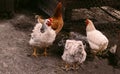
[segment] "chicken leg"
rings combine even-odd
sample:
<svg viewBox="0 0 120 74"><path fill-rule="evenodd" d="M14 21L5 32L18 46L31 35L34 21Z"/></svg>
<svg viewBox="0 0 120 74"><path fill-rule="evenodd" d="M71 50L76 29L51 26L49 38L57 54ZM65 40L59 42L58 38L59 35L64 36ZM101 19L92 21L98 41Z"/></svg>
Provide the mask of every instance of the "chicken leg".
<svg viewBox="0 0 120 74"><path fill-rule="evenodd" d="M64 67L61 68L65 70L67 71L70 70L70 64L66 63Z"/></svg>
<svg viewBox="0 0 120 74"><path fill-rule="evenodd" d="M46 58L48 54L47 53L47 48L45 48L43 53L42 56L43 54Z"/></svg>
<svg viewBox="0 0 120 74"><path fill-rule="evenodd" d="M33 56L37 57L37 48L35 46L33 49L33 55L32 53Z"/></svg>
<svg viewBox="0 0 120 74"><path fill-rule="evenodd" d="M79 69L79 67L77 63L75 63L71 66L74 66L72 67L74 71L75 70Z"/></svg>

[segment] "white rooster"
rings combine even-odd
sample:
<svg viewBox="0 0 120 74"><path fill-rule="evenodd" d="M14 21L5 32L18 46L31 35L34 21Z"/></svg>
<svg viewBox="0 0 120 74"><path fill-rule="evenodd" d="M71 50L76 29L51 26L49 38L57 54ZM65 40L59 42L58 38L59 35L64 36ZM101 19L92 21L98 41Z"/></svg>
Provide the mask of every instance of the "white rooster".
<svg viewBox="0 0 120 74"><path fill-rule="evenodd" d="M106 50L106 49L108 45L109 41L105 35L103 33L96 29L93 23L90 19L86 19L86 24L87 28L86 26L86 32L88 41L91 48L91 52L95 55L98 53L103 51Z"/></svg>
<svg viewBox="0 0 120 74"><path fill-rule="evenodd" d="M84 62L86 58L86 54L87 55L84 49L84 45L83 45L82 41L78 40L79 41L75 40L68 40L70 39L66 40L64 52L62 56L62 59L66 62L65 69L68 70L70 70L68 69L72 66L75 70L79 62L79 64L80 64Z"/></svg>
<svg viewBox="0 0 120 74"><path fill-rule="evenodd" d="M47 51L46 53L47 47L48 47L53 44L54 40L55 40L56 36L61 30L63 26L64 22L63 23L62 12L62 4L60 1L57 5L56 9L55 10L55 14L54 12L53 16L47 19L43 19L39 16L36 16L38 21L38 22L34 28L32 35L31 33L31 38L29 42L30 45L34 47L34 50L32 55L35 56L37 56L36 51L37 50L36 47L42 48L46 48L44 49L44 53L43 53L46 57L47 55Z"/></svg>

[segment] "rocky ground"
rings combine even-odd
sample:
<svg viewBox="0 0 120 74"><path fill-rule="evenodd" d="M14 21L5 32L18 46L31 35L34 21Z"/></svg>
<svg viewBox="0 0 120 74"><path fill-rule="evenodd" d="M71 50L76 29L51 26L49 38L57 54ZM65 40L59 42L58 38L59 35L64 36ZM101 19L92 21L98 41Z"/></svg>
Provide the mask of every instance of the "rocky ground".
<svg viewBox="0 0 120 74"><path fill-rule="evenodd" d="M31 55L33 50L32 49L28 42L29 42L30 37L30 33L31 33L35 23L33 19L34 19L33 15L31 16L30 16L23 14L16 14L14 18L7 20L1 20L0 23L0 64L0 74L119 74L120 72L120 68L116 66L120 65L118 64L117 64L120 59L117 60L117 62L110 64L110 59L108 58L113 58L112 61L116 58L115 57L111 57L109 56L105 58L96 58L91 60L91 57L89 56L88 55L87 60L80 66L82 67L77 70L73 71L74 70L66 71L61 68L63 66L63 62L61 57L63 49L63 46L61 42L60 44L62 38L67 38L67 34L71 31L82 32L82 34L85 35L85 32L83 32L85 30L80 31L79 27L82 26L78 24L80 24L80 21L76 23L74 20L75 16L72 17L73 22L68 23L70 22L68 20L67 24L65 21L65 25L61 32L58 35L54 44L49 48L48 53L51 54L47 57L41 56L34 58L36 57L28 56ZM95 26L102 31L108 37L110 41L110 43L109 47L110 47L115 44L117 44L118 47L117 50L118 51L116 55L120 53L119 50L119 45L120 27L117 25L120 23L115 23L107 24L103 22L105 24L100 25L97 22L95 23L99 25ZM97 20L101 19L99 18L93 14L91 15L95 16ZM73 12L79 12L79 10L73 10ZM108 19L117 20L110 17L109 17L110 18ZM87 15L87 13L83 8L82 10L83 12L84 10ZM81 29L85 29L84 25ZM37 51L41 53L42 50ZM77 18L75 18L79 20L80 18L81 17ZM98 15L100 16L100 12ZM104 21L106 19L105 17ZM71 25L74 24L76 25ZM93 9L95 9L94 7ZM76 15L75 13L74 15ZM103 21L102 19L101 21ZM92 12L92 9L91 10Z"/></svg>

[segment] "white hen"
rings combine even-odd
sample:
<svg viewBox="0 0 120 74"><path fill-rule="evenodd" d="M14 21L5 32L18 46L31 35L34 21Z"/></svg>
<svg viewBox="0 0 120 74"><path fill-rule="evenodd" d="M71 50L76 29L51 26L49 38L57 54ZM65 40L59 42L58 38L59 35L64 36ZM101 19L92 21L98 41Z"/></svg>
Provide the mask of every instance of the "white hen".
<svg viewBox="0 0 120 74"><path fill-rule="evenodd" d="M37 23L35 27L34 28L32 35L31 33L31 38L29 42L29 44L35 47L36 46L42 48L46 48L51 45L52 45L53 41L54 41L56 36L56 32L51 28L52 27L46 24L51 21L48 19L47 19L43 21L45 22L43 23ZM36 53L36 48L34 48L34 50L33 55L36 56L37 56ZM44 31L43 33L42 31L42 27ZM46 55L46 51L45 49L45 53Z"/></svg>
<svg viewBox="0 0 120 74"><path fill-rule="evenodd" d="M86 19L86 26L87 24L86 30L87 38L90 46L92 50L91 50L93 54L94 52L95 56L97 52L98 53L100 51L104 51L107 47L109 42L106 36L104 35L103 34L103 33L96 29L92 21L88 19Z"/></svg>
<svg viewBox="0 0 120 74"><path fill-rule="evenodd" d="M62 56L62 58L66 63L65 69L69 68L71 64L72 65L75 67L76 67L76 63L83 63L85 61L87 53L86 55L86 53L84 49L84 47L82 41L78 40L80 41L72 40L66 40L64 52Z"/></svg>

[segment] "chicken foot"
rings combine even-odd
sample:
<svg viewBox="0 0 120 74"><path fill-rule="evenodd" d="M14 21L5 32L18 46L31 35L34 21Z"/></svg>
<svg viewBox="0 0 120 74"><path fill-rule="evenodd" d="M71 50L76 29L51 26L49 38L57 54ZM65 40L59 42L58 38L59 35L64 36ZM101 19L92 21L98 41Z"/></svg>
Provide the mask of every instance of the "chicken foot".
<svg viewBox="0 0 120 74"><path fill-rule="evenodd" d="M67 71L71 69L70 64L66 63L64 67L61 68L65 70Z"/></svg>
<svg viewBox="0 0 120 74"><path fill-rule="evenodd" d="M35 57L36 57L40 54L37 54L37 48L35 47L34 46L32 55Z"/></svg>
<svg viewBox="0 0 120 74"><path fill-rule="evenodd" d="M48 48L45 48L43 54L42 55L46 57L48 56L47 49Z"/></svg>
<svg viewBox="0 0 120 74"><path fill-rule="evenodd" d="M79 67L77 63L75 63L72 65L72 69L75 70L79 69Z"/></svg>

